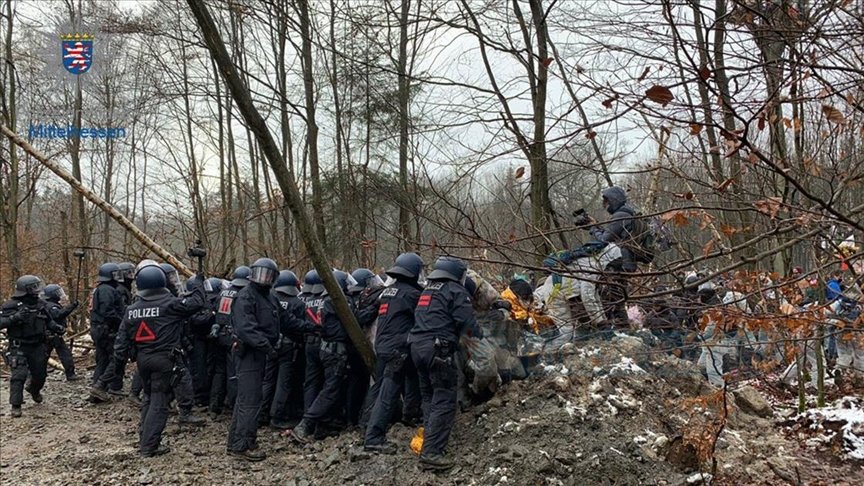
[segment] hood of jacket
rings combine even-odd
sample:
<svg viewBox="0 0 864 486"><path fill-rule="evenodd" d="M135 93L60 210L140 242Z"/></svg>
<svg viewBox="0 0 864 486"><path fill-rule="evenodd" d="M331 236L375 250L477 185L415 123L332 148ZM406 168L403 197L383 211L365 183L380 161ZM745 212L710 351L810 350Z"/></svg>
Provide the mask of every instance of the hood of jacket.
<svg viewBox="0 0 864 486"><path fill-rule="evenodd" d="M603 190L601 194L609 203L607 210L610 214L614 214L616 212L627 203L627 196L625 192L622 188L615 186Z"/></svg>

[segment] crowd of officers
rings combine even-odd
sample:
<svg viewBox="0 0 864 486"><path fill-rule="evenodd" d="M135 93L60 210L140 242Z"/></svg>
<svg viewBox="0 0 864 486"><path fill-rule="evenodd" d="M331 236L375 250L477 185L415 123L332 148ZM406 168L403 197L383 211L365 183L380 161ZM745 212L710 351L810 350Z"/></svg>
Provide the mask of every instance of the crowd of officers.
<svg viewBox="0 0 864 486"><path fill-rule="evenodd" d="M145 259L139 265L103 263L90 302L90 333L94 345L96 362L89 395L92 402L111 402L111 395L122 395L126 363L136 362L129 398L140 403L139 453L148 458L170 452L160 441L173 403L181 424L204 425L207 420L193 413L207 410L214 421L230 414L227 453L246 460L259 461L267 457L257 442L257 428L267 426L283 430L283 436L303 444L357 425L364 433L366 451L395 454L397 447L386 439L389 426L396 422L424 426L424 441L419 457L422 468L447 469L453 465L445 452L457 409L457 364L454 358L461 335L478 331L470 298L477 286L467 276L467 265L457 258L439 257L426 278L422 259L415 253L403 253L382 278L366 268L349 273L334 269L332 275L377 354L376 366L371 375L340 319L332 298L315 269L305 274L302 283L292 271L279 269L273 260L261 257L250 266L237 267L230 281L196 275L183 285L174 266ZM70 353L63 340L66 318L78 305L78 301L62 307L63 291L57 284L44 287L37 276L21 276L12 299L3 304L0 329L6 329L11 344L6 358L12 368L10 401L14 416L20 416L25 384L35 403L41 402L50 345L57 349L69 380L77 379Z"/></svg>

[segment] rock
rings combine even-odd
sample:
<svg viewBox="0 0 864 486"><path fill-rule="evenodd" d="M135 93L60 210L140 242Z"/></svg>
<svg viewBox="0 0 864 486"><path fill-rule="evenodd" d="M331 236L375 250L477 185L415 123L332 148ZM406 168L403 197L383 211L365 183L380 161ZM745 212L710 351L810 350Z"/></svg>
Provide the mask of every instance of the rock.
<svg viewBox="0 0 864 486"><path fill-rule="evenodd" d="M666 457L667 461L677 466L686 472L698 470L699 462L696 449L690 444L685 444L680 436L671 440Z"/></svg>
<svg viewBox="0 0 864 486"><path fill-rule="evenodd" d="M91 437L90 436L85 434L86 435L83 435L79 436L78 441L79 439L79 443L84 444L88 443L91 439Z"/></svg>
<svg viewBox="0 0 864 486"><path fill-rule="evenodd" d="M750 386L747 386L733 392L735 402L742 411L759 417L766 418L773 416L773 410L770 404L757 390Z"/></svg>
<svg viewBox="0 0 864 486"><path fill-rule="evenodd" d="M669 443L669 439L667 436L663 435L658 435L654 441L653 445L654 449L659 451L660 450L664 449Z"/></svg>
<svg viewBox="0 0 864 486"><path fill-rule="evenodd" d="M372 456L368 453L366 453L362 448L356 447L352 447L349 451L348 455L351 462L355 462L367 459Z"/></svg>
<svg viewBox="0 0 864 486"><path fill-rule="evenodd" d="M566 392L570 389L571 385L570 381L567 377L558 375L550 381L550 386L555 390L561 392Z"/></svg>
<svg viewBox="0 0 864 486"><path fill-rule="evenodd" d="M706 473L696 473L686 478L686 484L691 485L706 485L710 484L713 479L713 475Z"/></svg>
<svg viewBox="0 0 864 486"><path fill-rule="evenodd" d="M647 347L642 339L633 336L618 334L610 342L620 351L622 355L628 356L632 356L645 350Z"/></svg>
<svg viewBox="0 0 864 486"><path fill-rule="evenodd" d="M321 469L326 470L339 461L339 455L338 451L337 451L330 454L321 464Z"/></svg>

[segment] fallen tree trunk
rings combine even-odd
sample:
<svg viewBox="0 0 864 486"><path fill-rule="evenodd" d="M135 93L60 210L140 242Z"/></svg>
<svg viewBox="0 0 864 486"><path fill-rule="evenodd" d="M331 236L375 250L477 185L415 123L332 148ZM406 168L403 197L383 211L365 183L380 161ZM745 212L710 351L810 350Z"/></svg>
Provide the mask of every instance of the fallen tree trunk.
<svg viewBox="0 0 864 486"><path fill-rule="evenodd" d="M229 55L216 25L206 6L202 0L187 0L198 25L205 43L219 69L237 107L255 137L273 172L293 216L296 227L324 284L333 302L340 321L370 371L374 370L375 356L370 344L349 306L347 300L338 284L332 276L332 266L305 210L303 201L295 182L288 170L283 155L268 128L264 119L255 107L251 96Z"/></svg>
<svg viewBox="0 0 864 486"><path fill-rule="evenodd" d="M131 221L107 202L95 193L87 188L70 173L62 167L49 159L16 133L4 125L0 127L4 135L30 155L66 182L76 191L92 203L101 209L144 245L149 250L166 262L174 266L178 271L190 278L194 273L179 260L159 245L155 241L142 231Z"/></svg>

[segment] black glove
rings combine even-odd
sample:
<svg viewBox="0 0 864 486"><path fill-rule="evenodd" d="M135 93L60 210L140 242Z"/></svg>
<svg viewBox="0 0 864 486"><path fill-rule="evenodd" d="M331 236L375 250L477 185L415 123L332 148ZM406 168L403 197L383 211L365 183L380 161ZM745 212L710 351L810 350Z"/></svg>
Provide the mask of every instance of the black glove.
<svg viewBox="0 0 864 486"><path fill-rule="evenodd" d="M277 350L273 347L268 345L268 347L266 351L267 359L270 360L275 360L278 358L278 354Z"/></svg>
<svg viewBox="0 0 864 486"><path fill-rule="evenodd" d="M48 326L50 331L58 335L62 335L65 334L66 329L64 326L60 325L53 321L49 321L49 325Z"/></svg>
<svg viewBox="0 0 864 486"><path fill-rule="evenodd" d="M78 308L80 306L80 302L77 300L75 300L75 301L71 303L73 310Z"/></svg>
<svg viewBox="0 0 864 486"><path fill-rule="evenodd" d="M502 309L500 310L512 311L512 306L510 302L503 299L499 299L492 303L491 308L494 310Z"/></svg>

